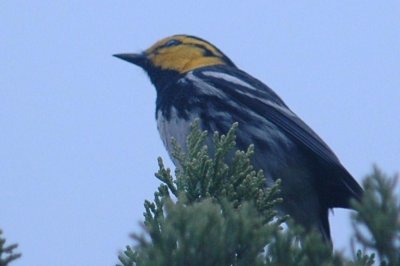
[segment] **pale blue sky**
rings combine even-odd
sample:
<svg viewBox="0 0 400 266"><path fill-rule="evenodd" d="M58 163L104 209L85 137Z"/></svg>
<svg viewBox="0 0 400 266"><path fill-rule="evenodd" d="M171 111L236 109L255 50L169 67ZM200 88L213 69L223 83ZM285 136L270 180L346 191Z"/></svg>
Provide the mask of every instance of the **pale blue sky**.
<svg viewBox="0 0 400 266"><path fill-rule="evenodd" d="M371 170L372 163L376 163L391 174L400 168L400 1L203 1L196 4L182 1L0 1L0 227L11 242L19 242L24 257L13 265L39 266L44 265L114 265L117 261L117 252L132 243L127 234L139 230L138 225L142 218L144 199L150 199L159 182L152 175L157 169L156 156L167 157L158 135L154 119L155 91L142 70L110 56L115 53L140 51L159 39L177 33L196 35L214 43L230 57L238 66L262 80L276 91L296 113L304 119L328 143L351 173L359 180ZM346 246L349 230L346 212L337 210L332 221L334 244L340 248Z"/></svg>

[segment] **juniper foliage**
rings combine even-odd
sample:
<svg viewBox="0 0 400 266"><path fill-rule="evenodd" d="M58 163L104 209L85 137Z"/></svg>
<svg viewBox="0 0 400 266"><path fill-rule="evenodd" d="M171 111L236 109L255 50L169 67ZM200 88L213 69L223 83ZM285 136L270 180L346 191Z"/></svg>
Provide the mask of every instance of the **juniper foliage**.
<svg viewBox="0 0 400 266"><path fill-rule="evenodd" d="M2 230L0 230L0 266L6 266L8 265L13 261L17 259L22 255L18 253L15 253L15 251L18 246L17 244L5 245L6 239L2 237Z"/></svg>
<svg viewBox="0 0 400 266"><path fill-rule="evenodd" d="M381 265L397 265L400 253L399 242L399 203L393 192L394 182L376 169L364 182L366 193L362 203L354 205L359 212L353 216L355 232L354 241L363 250L353 251L353 258L347 258L324 243L318 233L306 231L293 223L289 217L278 215L276 210L282 200L279 196L279 181L272 187L266 189L263 173L254 169L251 162L255 147L251 146L245 151L235 151L235 131L238 125L234 124L229 132L225 135L214 134L213 143L207 143L207 132L201 131L198 122L195 122L187 142L187 152L175 145L174 157L179 166L173 177L170 169L165 167L162 159L158 159L159 169L155 176L162 182L155 194L153 201L145 201L144 233L132 235L136 245L127 247L125 251L118 256L122 266L173 265L261 265L265 266L280 265L318 265L371 266L377 263ZM285 221L288 226L285 230L283 225ZM378 254L377 262L374 253ZM369 239L364 233L369 233Z"/></svg>
<svg viewBox="0 0 400 266"><path fill-rule="evenodd" d="M382 266L391 265L400 265L400 203L399 199L396 195L395 190L397 187L398 176L390 177L383 173L378 167L374 166L372 174L368 175L364 180L363 185L365 192L362 203L353 202L358 211L352 215L352 222L357 242L361 244L364 249L371 250L376 253Z"/></svg>

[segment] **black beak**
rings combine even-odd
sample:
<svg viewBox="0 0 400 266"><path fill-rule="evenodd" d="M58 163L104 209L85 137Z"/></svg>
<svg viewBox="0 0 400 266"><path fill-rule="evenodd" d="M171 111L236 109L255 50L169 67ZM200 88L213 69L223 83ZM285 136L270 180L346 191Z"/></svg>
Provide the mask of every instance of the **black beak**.
<svg viewBox="0 0 400 266"><path fill-rule="evenodd" d="M134 64L143 68L145 67L147 59L145 54L143 53L139 54L129 53L125 53L121 54L114 54L113 56L121 59Z"/></svg>

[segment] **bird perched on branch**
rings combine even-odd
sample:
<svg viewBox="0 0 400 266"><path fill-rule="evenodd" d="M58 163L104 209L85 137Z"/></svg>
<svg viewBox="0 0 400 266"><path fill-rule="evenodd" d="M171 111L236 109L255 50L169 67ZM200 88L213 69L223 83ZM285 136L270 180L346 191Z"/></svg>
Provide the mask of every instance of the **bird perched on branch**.
<svg viewBox="0 0 400 266"><path fill-rule="evenodd" d="M293 112L287 106L274 91L257 79L240 69L220 50L210 43L197 37L185 35L176 35L161 40L143 52L135 54L118 54L114 56L141 67L146 71L157 91L156 110L156 118L159 132L168 152L172 154L171 137L175 138L181 147L185 147L191 122L198 117L202 129L211 133L215 131L225 134L235 122L239 122L236 141L239 149L245 149L251 144L255 145L254 166L264 171L267 185L273 183L278 178L282 180L281 188L283 200L283 210L307 229L316 228L325 240L330 243L331 239L328 216L328 210L335 207L350 208L350 198L361 199L363 190L323 140Z"/></svg>

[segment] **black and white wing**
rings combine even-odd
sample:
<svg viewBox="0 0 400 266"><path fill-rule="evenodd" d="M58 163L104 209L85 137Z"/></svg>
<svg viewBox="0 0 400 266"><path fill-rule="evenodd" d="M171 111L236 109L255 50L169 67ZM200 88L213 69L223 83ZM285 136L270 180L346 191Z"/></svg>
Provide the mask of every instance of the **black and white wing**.
<svg viewBox="0 0 400 266"><path fill-rule="evenodd" d="M337 157L324 141L306 124L286 106L284 102L266 85L239 69L214 66L201 69L189 74L189 78L195 87L197 82L203 82L196 87L202 88L202 93L207 95L214 104L218 105L218 101L220 101L221 108L230 108L227 112L233 113L241 111L237 109L250 110L253 112L248 116L258 115L263 117L272 123L293 141L301 145L315 157L319 164L323 165L326 177L322 182L328 189L332 189L338 195L331 197L330 207L348 207L348 198L353 197L360 200L362 193L362 189L354 179L342 165Z"/></svg>

